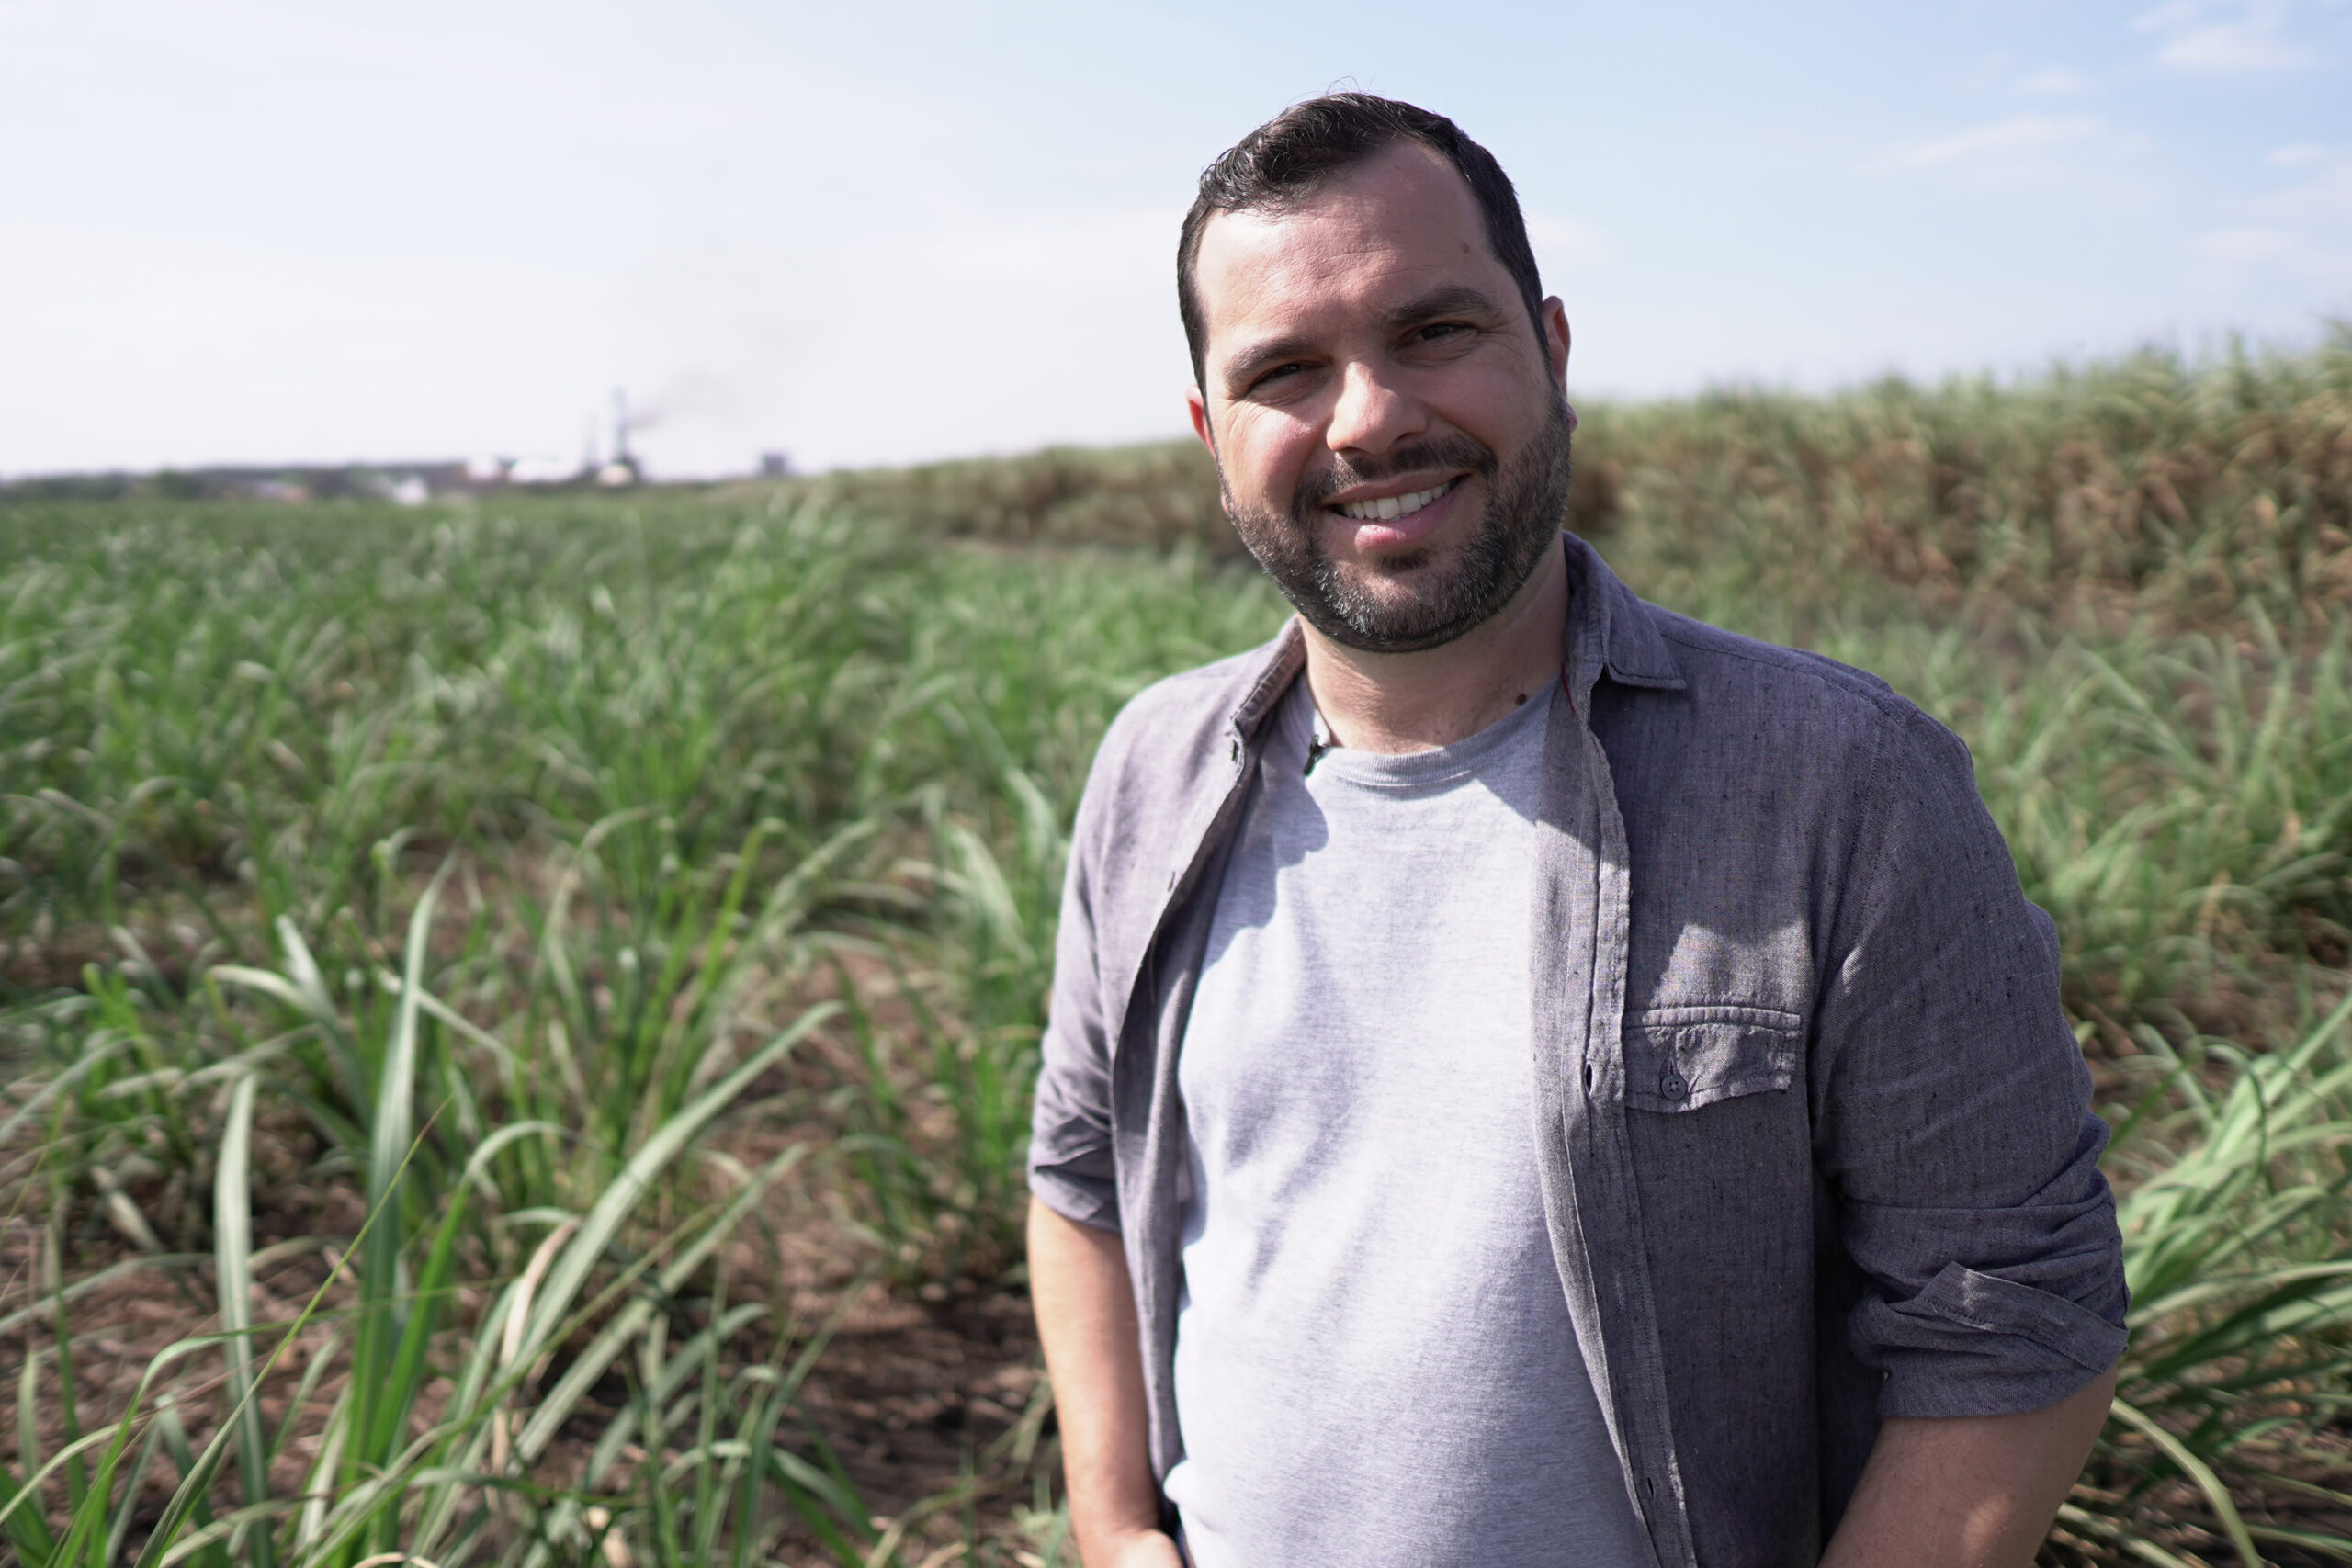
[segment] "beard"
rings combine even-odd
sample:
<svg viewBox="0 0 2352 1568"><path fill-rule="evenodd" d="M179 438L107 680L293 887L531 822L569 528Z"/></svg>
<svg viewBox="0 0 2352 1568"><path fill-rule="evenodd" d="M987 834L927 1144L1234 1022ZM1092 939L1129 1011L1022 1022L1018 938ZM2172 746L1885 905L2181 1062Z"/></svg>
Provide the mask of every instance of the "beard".
<svg viewBox="0 0 2352 1568"><path fill-rule="evenodd" d="M1224 509L1249 551L1306 621L1337 643L1363 652L1418 652L1453 641L1498 613L1522 587L1562 529L1571 479L1571 429L1564 400L1555 397L1545 426L1506 467L1490 446L1461 433L1409 446L1374 464L1346 463L1300 482L1288 514L1238 506L1219 466ZM1328 497L1346 488L1431 468L1467 470L1484 485L1486 502L1474 531L1447 559L1435 547L1403 551L1374 563L1340 563L1320 542Z"/></svg>

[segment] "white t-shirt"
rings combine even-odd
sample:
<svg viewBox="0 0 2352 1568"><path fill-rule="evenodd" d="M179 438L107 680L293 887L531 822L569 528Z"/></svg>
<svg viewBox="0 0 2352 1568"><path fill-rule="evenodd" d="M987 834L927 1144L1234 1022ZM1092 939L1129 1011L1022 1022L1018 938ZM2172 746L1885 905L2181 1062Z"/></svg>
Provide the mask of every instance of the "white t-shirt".
<svg viewBox="0 0 2352 1568"><path fill-rule="evenodd" d="M1534 829L1548 706L1543 693L1491 728L1442 750L1398 756L1327 750L1306 769L1315 711L1303 677L1281 707L1224 881L1178 1066L1190 1145L1173 1389L1186 1454L1166 1481L1198 1568L1317 1568L1646 1564L1651 1560L1575 1339L1547 1234L1536 1166L1530 976Z"/></svg>

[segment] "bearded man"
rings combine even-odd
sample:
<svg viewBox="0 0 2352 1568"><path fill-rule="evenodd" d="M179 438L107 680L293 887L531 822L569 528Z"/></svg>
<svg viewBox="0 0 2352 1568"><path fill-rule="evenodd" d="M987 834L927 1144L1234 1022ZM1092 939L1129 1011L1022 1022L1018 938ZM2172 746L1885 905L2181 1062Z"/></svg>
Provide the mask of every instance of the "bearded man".
<svg viewBox="0 0 2352 1568"><path fill-rule="evenodd" d="M2084 1066L2060 1007L2054 929L2025 898L1958 740L1868 674L1719 631L1640 602L1562 522L1570 476L1569 331L1560 300L1544 297L1511 185L1491 156L1439 115L1348 93L1295 105L1212 164L1179 239L1179 299L1197 373L1191 421L1216 460L1231 522L1298 613L1269 646L1152 686L1105 736L1075 824L1031 1154L1033 1292L1058 1409L1072 1522L1089 1568L1414 1565L2026 1564L2105 1417L2125 1336L2120 1247Z"/></svg>

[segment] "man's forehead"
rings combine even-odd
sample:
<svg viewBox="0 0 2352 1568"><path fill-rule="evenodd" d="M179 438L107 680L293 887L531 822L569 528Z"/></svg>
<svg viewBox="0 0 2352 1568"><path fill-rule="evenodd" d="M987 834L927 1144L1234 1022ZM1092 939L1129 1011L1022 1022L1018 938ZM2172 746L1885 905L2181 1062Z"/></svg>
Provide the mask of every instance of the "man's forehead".
<svg viewBox="0 0 2352 1568"><path fill-rule="evenodd" d="M1342 174L1301 201L1272 209L1218 212L1204 226L1196 256L1196 283L1212 333L1219 324L1264 311L1382 290L1384 282L1398 288L1424 288L1437 274L1473 272L1487 282L1489 267L1500 271L1487 246L1483 217L1465 180L1442 155L1417 143L1402 143Z"/></svg>

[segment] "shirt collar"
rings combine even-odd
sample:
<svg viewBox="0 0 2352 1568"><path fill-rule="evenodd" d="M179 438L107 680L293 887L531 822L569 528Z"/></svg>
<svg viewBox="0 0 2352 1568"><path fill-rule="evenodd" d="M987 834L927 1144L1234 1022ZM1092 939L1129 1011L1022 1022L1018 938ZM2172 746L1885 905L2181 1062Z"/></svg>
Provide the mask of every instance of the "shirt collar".
<svg viewBox="0 0 2352 1568"><path fill-rule="evenodd" d="M1571 583L1566 644L1572 682L1576 681L1579 652L1587 653L1586 664L1596 675L1601 667L1621 683L1663 690L1682 690L1687 685L1668 644L1655 624L1657 612L1639 599L1607 566L1593 547L1574 534L1563 534Z"/></svg>

